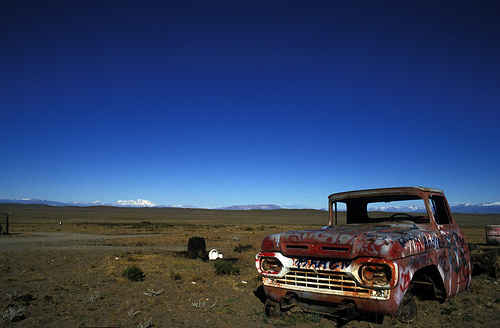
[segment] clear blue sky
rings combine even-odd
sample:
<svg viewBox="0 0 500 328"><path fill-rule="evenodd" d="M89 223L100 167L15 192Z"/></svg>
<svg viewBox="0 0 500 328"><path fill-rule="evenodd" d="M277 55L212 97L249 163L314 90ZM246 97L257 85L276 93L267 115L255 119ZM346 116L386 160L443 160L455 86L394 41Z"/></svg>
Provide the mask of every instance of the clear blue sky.
<svg viewBox="0 0 500 328"><path fill-rule="evenodd" d="M199 207L252 204L302 205L315 208L326 207L328 194L354 189L413 185L443 188L450 202L488 203L500 200L500 2L494 1L69 1L0 1L0 198L43 198L56 201L103 202L143 198L162 205L188 204Z"/></svg>

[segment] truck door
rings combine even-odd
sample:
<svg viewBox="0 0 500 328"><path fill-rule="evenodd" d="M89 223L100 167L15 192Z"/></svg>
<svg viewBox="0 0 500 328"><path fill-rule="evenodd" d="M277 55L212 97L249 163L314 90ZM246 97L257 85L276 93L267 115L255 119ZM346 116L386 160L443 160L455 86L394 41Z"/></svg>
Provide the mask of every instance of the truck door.
<svg viewBox="0 0 500 328"><path fill-rule="evenodd" d="M439 262L443 271L448 280L443 282L447 288L448 296L450 297L463 290L469 286L471 281L471 268L468 248L463 231L455 224L445 197L437 195L430 195L430 202L432 206L433 214L439 230Z"/></svg>

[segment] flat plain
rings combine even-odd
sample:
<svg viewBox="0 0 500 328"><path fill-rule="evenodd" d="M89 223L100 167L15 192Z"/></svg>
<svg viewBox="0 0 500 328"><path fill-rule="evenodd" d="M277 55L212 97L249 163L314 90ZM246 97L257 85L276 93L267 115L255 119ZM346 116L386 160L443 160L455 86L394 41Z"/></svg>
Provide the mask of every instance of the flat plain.
<svg viewBox="0 0 500 328"><path fill-rule="evenodd" d="M295 229L318 228L327 224L328 212L313 210L259 210L239 211L165 208L67 207L8 204L0 204L0 223L4 228L6 215L11 212L9 219L9 235L0 235L0 312L4 318L0 323L8 327L274 327L278 326L309 327L453 327L496 327L500 321L500 282L485 274L475 274L471 288L445 303L417 299L418 315L414 324L403 324L388 316L381 325L359 319L341 323L332 318L299 312L294 312L279 319L269 319L264 315L260 279L255 269L254 259L263 238L270 234ZM500 224L500 215L454 214L455 220L464 229L468 243L485 245L485 225ZM204 237L207 251L215 248L229 264L230 270L217 272L216 262L186 257L188 240L193 237ZM143 280L133 281L122 274L135 266L144 274Z"/></svg>

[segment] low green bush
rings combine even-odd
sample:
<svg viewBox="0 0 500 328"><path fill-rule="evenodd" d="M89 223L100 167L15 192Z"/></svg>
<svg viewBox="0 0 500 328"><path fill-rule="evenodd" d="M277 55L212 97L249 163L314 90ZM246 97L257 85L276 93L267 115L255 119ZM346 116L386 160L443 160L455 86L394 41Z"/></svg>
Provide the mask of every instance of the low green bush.
<svg viewBox="0 0 500 328"><path fill-rule="evenodd" d="M226 260L219 260L215 261L214 266L216 270L216 274L219 275L230 275L235 274L235 275L240 273L240 269L238 266L234 265L232 261Z"/></svg>
<svg viewBox="0 0 500 328"><path fill-rule="evenodd" d="M145 277L145 276L142 270L137 266L132 266L127 268L123 271L122 276L127 278L132 281L144 281Z"/></svg>
<svg viewBox="0 0 500 328"><path fill-rule="evenodd" d="M251 244L243 245L240 243L239 245L234 247L234 252L239 253L240 253L244 252L253 248L253 245Z"/></svg>

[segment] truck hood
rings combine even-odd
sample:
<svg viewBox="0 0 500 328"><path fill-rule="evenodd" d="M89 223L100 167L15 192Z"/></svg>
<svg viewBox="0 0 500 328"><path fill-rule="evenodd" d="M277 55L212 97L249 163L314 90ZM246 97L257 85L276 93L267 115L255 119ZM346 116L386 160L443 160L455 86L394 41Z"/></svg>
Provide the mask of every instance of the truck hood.
<svg viewBox="0 0 500 328"><path fill-rule="evenodd" d="M396 259L424 252L429 248L438 248L439 243L438 232L429 230L424 226L419 226L410 221L398 221L367 224L353 224L334 227L330 226L314 230L290 231L271 236L280 252L286 256L297 257L320 257L352 259L356 257L366 256L390 259Z"/></svg>

